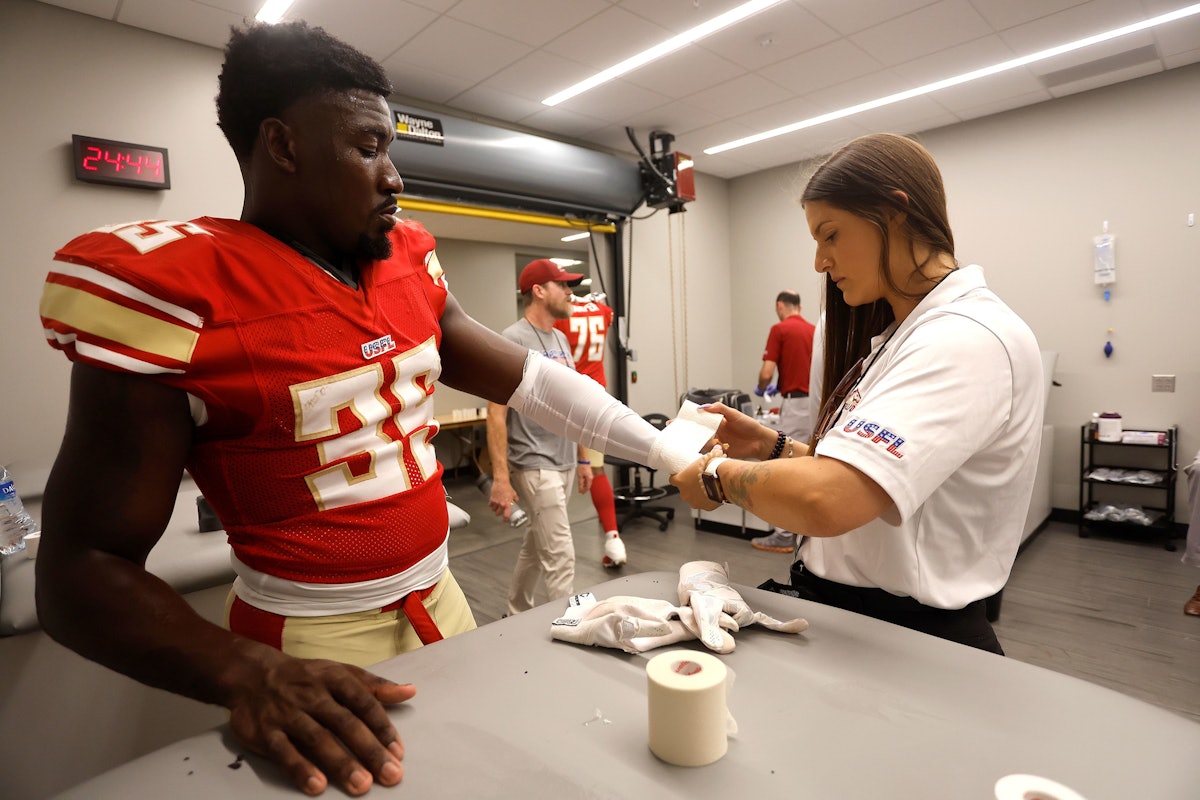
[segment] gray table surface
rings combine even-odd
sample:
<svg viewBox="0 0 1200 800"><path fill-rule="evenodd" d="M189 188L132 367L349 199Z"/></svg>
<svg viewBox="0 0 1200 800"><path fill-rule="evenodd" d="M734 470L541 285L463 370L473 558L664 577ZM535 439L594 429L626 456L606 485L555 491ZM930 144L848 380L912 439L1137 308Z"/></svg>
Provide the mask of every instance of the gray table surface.
<svg viewBox="0 0 1200 800"><path fill-rule="evenodd" d="M1011 773L1028 773L1057 781L1090 800L1196 800L1200 795L1200 724L1133 698L1068 676L974 650L845 611L739 586L750 606L779 618L806 617L812 627L797 637L753 627L738 632L736 652L721 657L736 675L728 703L740 729L722 760L703 768L679 768L657 760L648 749L645 662L660 650L640 655L551 641L548 627L566 606L555 602L377 665L379 675L418 685L418 696L391 712L406 745L405 779L397 788L373 787L369 797L525 798L760 797L840 799L939 798L994 800L994 782ZM297 798L272 764L244 753L223 727L146 755L70 790L61 798L248 798ZM652 572L615 579L592 589L598 597L629 595L676 600L676 573Z"/></svg>

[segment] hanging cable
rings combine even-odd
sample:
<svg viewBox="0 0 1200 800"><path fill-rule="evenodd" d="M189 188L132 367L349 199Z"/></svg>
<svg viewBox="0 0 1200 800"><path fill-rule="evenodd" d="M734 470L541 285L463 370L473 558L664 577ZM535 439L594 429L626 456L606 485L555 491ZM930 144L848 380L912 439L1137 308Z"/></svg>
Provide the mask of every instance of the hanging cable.
<svg viewBox="0 0 1200 800"><path fill-rule="evenodd" d="M683 386L685 390L690 387L689 329L688 320L687 261L686 214L672 214L679 219L679 232L681 243L681 263L680 267L681 281L682 329L683 337ZM681 393L677 390L676 397Z"/></svg>
<svg viewBox="0 0 1200 800"><path fill-rule="evenodd" d="M679 336L679 329L677 319L677 300L675 286L675 271L674 237L668 217L668 262L671 332L674 398L681 395L679 380L679 358L677 345Z"/></svg>

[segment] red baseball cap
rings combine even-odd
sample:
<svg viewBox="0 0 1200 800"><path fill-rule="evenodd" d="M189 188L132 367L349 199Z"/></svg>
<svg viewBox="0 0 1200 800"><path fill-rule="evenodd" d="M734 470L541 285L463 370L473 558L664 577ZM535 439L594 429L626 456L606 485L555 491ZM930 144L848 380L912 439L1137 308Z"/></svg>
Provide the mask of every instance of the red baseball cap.
<svg viewBox="0 0 1200 800"><path fill-rule="evenodd" d="M571 286L579 284L583 280L584 274L566 272L562 266L549 259L538 259L525 266L519 277L519 288L521 293L529 292L534 286L553 281L555 282L562 281Z"/></svg>

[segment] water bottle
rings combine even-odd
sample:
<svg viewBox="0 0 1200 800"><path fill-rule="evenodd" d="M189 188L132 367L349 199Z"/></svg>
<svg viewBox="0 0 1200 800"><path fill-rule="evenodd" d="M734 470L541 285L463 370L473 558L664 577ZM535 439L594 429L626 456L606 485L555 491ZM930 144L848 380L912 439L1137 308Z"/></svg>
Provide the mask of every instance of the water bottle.
<svg viewBox="0 0 1200 800"><path fill-rule="evenodd" d="M5 467L0 464L0 556L8 556L25 548L25 535L39 531L39 527L25 510L22 502L16 491L13 480Z"/></svg>
<svg viewBox="0 0 1200 800"><path fill-rule="evenodd" d="M513 527L519 527L528 523L529 519L527 513L513 500L509 521L509 524ZM486 496L490 497L493 481L490 475L485 474L481 474L476 481L477 488Z"/></svg>

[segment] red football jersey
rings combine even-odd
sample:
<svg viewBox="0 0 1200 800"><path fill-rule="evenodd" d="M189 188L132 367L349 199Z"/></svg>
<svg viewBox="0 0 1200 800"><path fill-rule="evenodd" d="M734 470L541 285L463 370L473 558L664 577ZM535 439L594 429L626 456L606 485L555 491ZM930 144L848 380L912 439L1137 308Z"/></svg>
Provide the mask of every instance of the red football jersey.
<svg viewBox="0 0 1200 800"><path fill-rule="evenodd" d="M570 344L577 371L592 378L602 385L606 387L605 364L605 346L607 334L614 315L613 308L591 299L578 302L572 301L572 317L555 321L555 326L566 335Z"/></svg>
<svg viewBox="0 0 1200 800"><path fill-rule="evenodd" d="M192 402L196 436L186 466L222 521L237 557L251 568L280 578L317 583L359 582L400 573L436 549L445 539L448 522L441 472L431 441L437 431L432 396L440 370L440 320L448 294L431 235L417 223L400 223L391 234L394 254L387 260L361 263L359 290L341 284L295 250L248 223L202 217L190 222L154 221L104 227L74 239L56 254L57 264L47 277L40 311L48 341L74 361L106 369L141 374L186 391Z"/></svg>

